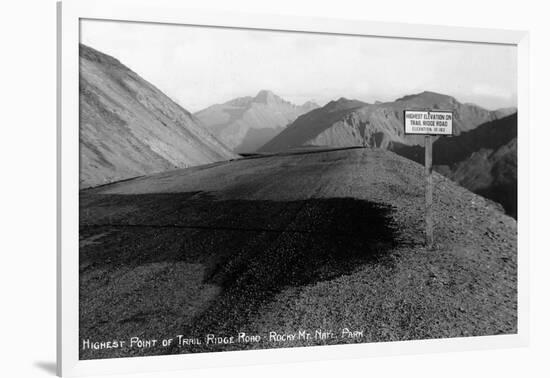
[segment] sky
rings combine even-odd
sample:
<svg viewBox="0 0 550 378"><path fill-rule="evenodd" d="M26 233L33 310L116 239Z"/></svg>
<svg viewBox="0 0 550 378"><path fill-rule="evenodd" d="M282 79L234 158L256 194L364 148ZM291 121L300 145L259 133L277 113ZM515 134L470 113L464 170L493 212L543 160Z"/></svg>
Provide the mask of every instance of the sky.
<svg viewBox="0 0 550 378"><path fill-rule="evenodd" d="M489 109L517 106L517 55L516 46L372 37L222 28L113 21L81 20L80 42L118 59L132 70L157 87L187 110L195 112L213 104L222 103L237 97L254 96L259 90L268 89L292 103L301 104L310 100L322 105L341 97L369 102L380 101L391 101L403 96L429 90L453 96L462 102L474 103Z"/></svg>

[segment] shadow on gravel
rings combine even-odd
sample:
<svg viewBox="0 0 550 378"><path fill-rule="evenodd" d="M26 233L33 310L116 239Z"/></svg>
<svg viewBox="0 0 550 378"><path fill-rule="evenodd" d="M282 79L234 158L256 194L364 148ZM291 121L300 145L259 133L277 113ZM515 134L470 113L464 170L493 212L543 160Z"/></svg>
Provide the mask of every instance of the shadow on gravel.
<svg viewBox="0 0 550 378"><path fill-rule="evenodd" d="M285 288L302 286L348 274L365 264L389 263L388 252L398 241L397 231L392 219L390 206L349 198L310 199L298 201L217 200L205 193L185 193L179 194L125 195L103 195L81 196L81 240L95 240L84 244L80 251L80 290L82 298L88 295L88 277L93 277L94 288L98 286L98 275L94 271L115 272L119 269L137 268L156 263L186 262L206 267L202 281L221 288L220 294L191 322L171 324L179 334L200 335L207 333L230 333L239 331L255 313L257 308ZM96 308L82 308L81 327L91 331L99 327L94 323L94 312L106 313L99 301L94 301ZM161 312L140 319L136 327L146 327L151 318L162 318L167 315ZM138 290L123 294L135 296L135 303L145 303L150 299ZM117 287L110 284L109 274L102 273L101 278L109 289L110 295L116 295ZM171 285L185 286L187 282L172 282ZM119 322L114 317L108 322ZM178 311L176 302L173 311Z"/></svg>

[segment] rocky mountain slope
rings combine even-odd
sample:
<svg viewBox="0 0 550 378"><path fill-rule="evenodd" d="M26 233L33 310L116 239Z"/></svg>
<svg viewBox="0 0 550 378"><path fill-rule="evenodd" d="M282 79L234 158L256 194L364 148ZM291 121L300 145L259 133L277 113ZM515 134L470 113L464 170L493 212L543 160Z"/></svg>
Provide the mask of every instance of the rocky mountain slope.
<svg viewBox="0 0 550 378"><path fill-rule="evenodd" d="M80 338L96 340L125 340L135 336L146 339L179 334L204 339L204 335L236 336L238 332L261 336L261 341L230 344L175 345L171 348L128 348L79 351L81 359L128 357L139 355L223 351L230 350L508 334L517 333L517 222L492 203L435 172L434 176L434 214L435 251L424 248L424 191L423 166L383 149L356 148L310 153L272 155L165 172L81 192L80 245ZM321 328L334 333L334 337L271 342L268 333L314 332ZM363 332L355 338L342 336L342 329Z"/></svg>
<svg viewBox="0 0 550 378"><path fill-rule="evenodd" d="M403 132L403 110L408 109L433 109L452 110L454 114L455 135L472 129L481 124L501 117L511 110L490 111L472 104L462 104L453 97L432 92L423 92L418 94L403 97L392 102L369 104L343 98L329 103L323 107L301 116L278 135L259 149L260 152L279 152L303 146L321 146L340 147L361 145L375 147L387 148L393 143L408 145L422 145L422 136L405 136Z"/></svg>
<svg viewBox="0 0 550 378"><path fill-rule="evenodd" d="M433 148L434 169L447 176L468 189L502 204L508 214L516 217L517 213L517 112L506 117L483 124L472 130L458 136L441 138L434 143ZM424 147L417 146L393 145L392 149L398 154L423 164L424 160Z"/></svg>
<svg viewBox="0 0 550 378"><path fill-rule="evenodd" d="M201 120L215 136L236 152L253 152L278 134L290 123L294 121L297 117L318 107L314 102L307 102L300 106L288 102L270 91L262 90L254 97L244 97L235 99L222 104L215 104L194 114Z"/></svg>
<svg viewBox="0 0 550 378"><path fill-rule="evenodd" d="M80 187L83 188L180 167L186 167L210 163L235 157L231 151L205 130L204 126L191 114L169 98L159 90L114 58L84 45L80 45Z"/></svg>

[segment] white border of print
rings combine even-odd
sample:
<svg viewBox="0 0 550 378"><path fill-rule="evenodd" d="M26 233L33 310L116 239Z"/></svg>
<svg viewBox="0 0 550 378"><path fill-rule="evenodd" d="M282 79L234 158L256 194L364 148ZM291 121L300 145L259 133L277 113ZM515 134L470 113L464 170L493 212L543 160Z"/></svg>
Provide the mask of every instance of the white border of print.
<svg viewBox="0 0 550 378"><path fill-rule="evenodd" d="M189 368L247 365L253 364L367 357L371 356L458 351L524 346L528 344L528 145L528 51L529 41L527 32L517 31L387 23L287 16L204 11L185 9L179 0L114 0L104 1L66 0L58 6L58 251L57 294L58 301L57 332L57 363L58 375L71 376L178 370ZM518 185L518 334L460 338L312 347L260 350L241 352L225 352L78 361L78 310L78 259L79 117L79 22L80 18L164 23L326 33L416 39L423 39L516 45L518 49Z"/></svg>

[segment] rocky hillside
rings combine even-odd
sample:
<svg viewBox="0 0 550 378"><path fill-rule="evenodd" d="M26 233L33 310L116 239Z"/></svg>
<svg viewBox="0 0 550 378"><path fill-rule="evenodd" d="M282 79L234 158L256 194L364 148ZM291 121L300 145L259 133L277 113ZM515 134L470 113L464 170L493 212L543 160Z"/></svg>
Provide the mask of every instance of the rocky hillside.
<svg viewBox="0 0 550 378"><path fill-rule="evenodd" d="M387 148L393 143L408 145L422 145L422 137L416 136L405 136L403 132L403 110L408 109L437 109L452 110L454 114L454 123L456 136L481 124L501 117L511 110L490 111L473 104L462 104L453 97L432 92L423 92L418 94L403 97L392 102L368 104L359 101L342 98L337 101L333 101L322 107L300 117L272 140L259 149L262 152L279 152L303 146L320 146L341 147L361 145L375 147Z"/></svg>
<svg viewBox="0 0 550 378"><path fill-rule="evenodd" d="M423 166L383 149L356 148L311 153L285 154L237 160L203 167L175 170L114 184L81 193L79 274L80 300L79 327L81 339L104 340L127 340L136 335L146 340L163 335L188 335L202 339L208 334L231 336L241 332L262 337L260 342L225 344L175 345L171 348L128 348L79 351L81 360L159 354L228 351L232 350L461 337L517 333L517 223L492 203L438 174L434 174L434 214L435 251L424 248L424 193ZM291 334L302 330L313 334L319 328L335 333L333 337L272 342L268 332ZM344 328L363 332L356 339L341 335Z"/></svg>
<svg viewBox="0 0 550 378"><path fill-rule="evenodd" d="M125 66L116 59L84 45L80 45L80 187L84 188L179 167L187 167L235 158L234 154L207 131L198 119L169 98L158 89Z"/></svg>
<svg viewBox="0 0 550 378"><path fill-rule="evenodd" d="M440 138L434 144L433 149L434 169L447 176L468 189L502 204L507 213L515 217L517 216L517 112L504 118L486 123L473 130L463 133L459 136ZM396 153L423 164L424 160L424 151L422 146L395 145L391 147Z"/></svg>
<svg viewBox="0 0 550 378"><path fill-rule="evenodd" d="M318 107L314 102L307 102L300 106L293 104L266 90L262 90L254 97L244 97L235 99L222 104L215 104L194 114L201 120L215 136L236 152L253 152L277 135L290 123L294 121L297 117Z"/></svg>

